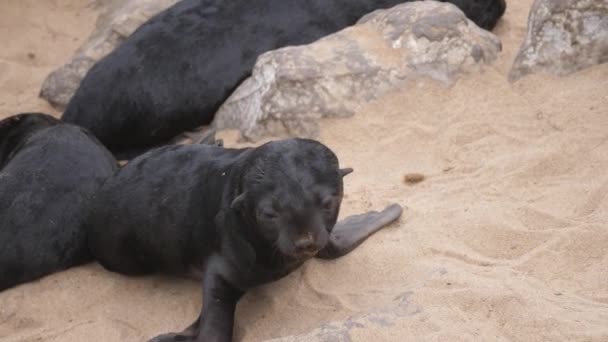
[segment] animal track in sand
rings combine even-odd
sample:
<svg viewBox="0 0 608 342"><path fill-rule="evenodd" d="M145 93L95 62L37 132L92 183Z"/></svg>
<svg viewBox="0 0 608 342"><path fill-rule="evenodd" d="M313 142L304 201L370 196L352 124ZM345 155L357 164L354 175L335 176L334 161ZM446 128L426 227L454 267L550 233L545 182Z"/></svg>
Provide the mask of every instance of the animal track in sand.
<svg viewBox="0 0 608 342"><path fill-rule="evenodd" d="M550 233L540 232L524 231L516 230L498 223L488 222L489 223L480 222L463 229L456 233L462 243L466 245L482 255L495 259L503 259L512 260L520 257L526 254L549 241L552 236Z"/></svg>
<svg viewBox="0 0 608 342"><path fill-rule="evenodd" d="M452 251L442 251L431 247L430 251L434 254L440 255L444 257L456 259L470 265L486 267L495 266L496 264L488 261L478 260L465 254L460 253Z"/></svg>
<svg viewBox="0 0 608 342"><path fill-rule="evenodd" d="M544 230L559 229L568 227L573 225L574 223L564 219L559 218L550 214L537 210L530 206L525 206L517 209L516 212L517 219L529 230Z"/></svg>
<svg viewBox="0 0 608 342"><path fill-rule="evenodd" d="M514 267L517 271L522 271L546 282L552 283L563 289L569 289L583 293L587 293L586 298L594 298L598 299L605 298L608 291L608 273L606 273L606 262L608 258L608 232L603 225L585 225L581 224L570 229L560 232L556 240L543 250L539 250L532 258Z"/></svg>
<svg viewBox="0 0 608 342"><path fill-rule="evenodd" d="M576 217L583 217L588 216L594 213L600 206L605 205L605 200L608 196L608 180L605 180L602 185L592 192L582 206L578 207L575 211Z"/></svg>

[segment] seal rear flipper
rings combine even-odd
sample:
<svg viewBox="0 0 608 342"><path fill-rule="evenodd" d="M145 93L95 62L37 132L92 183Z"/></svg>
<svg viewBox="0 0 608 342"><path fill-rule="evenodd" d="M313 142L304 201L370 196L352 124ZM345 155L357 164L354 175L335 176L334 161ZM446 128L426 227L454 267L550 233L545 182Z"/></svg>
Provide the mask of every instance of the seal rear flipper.
<svg viewBox="0 0 608 342"><path fill-rule="evenodd" d="M330 235L328 244L315 257L322 259L334 259L347 254L353 250L374 233L396 221L401 215L403 211L402 207L397 204L392 204L384 209L382 212L372 211L362 214L350 216L339 222L335 226Z"/></svg>

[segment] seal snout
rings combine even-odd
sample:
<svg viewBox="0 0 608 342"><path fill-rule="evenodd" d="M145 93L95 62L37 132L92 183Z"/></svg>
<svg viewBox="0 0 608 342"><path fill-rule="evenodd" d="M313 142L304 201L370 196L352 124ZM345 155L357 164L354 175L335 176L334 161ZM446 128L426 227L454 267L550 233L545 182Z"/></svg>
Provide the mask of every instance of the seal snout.
<svg viewBox="0 0 608 342"><path fill-rule="evenodd" d="M294 244L296 251L296 253L301 254L313 254L317 252L318 248L315 243L315 240L310 232L302 236L301 236L294 240Z"/></svg>

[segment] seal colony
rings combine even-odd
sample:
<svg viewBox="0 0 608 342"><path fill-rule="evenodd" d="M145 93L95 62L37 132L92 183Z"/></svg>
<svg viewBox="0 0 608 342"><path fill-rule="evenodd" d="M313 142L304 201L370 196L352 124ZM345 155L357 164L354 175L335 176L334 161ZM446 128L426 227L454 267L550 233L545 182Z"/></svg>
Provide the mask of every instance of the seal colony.
<svg viewBox="0 0 608 342"><path fill-rule="evenodd" d="M362 16L374 10L387 8L407 1L399 0L264 0L253 2L242 0L225 1L217 0L183 0L147 21L110 54L96 63L86 75L69 103L62 120L90 129L114 154L128 159L149 149L166 143L175 136L211 122L217 110L239 84L249 76L258 56L267 51L290 45L306 44L353 24ZM448 0L461 9L470 19L483 28L492 29L506 9L505 0Z"/></svg>
<svg viewBox="0 0 608 342"><path fill-rule="evenodd" d="M289 139L267 143L256 148L230 149L205 145L168 146L153 150L131 161L103 184L91 204L86 224L91 253L108 270L130 275L138 275L160 272L175 274L202 274L204 304L199 318L185 332L167 334L156 337L151 341L231 341L236 303L248 289L282 278L313 257L333 259L350 252L373 233L398 219L403 211L399 205L393 204L381 212L373 212L349 217L336 225L343 194L343 178L353 169L339 169L337 157L331 150L317 141L302 139Z"/></svg>
<svg viewBox="0 0 608 342"><path fill-rule="evenodd" d="M110 152L98 142L96 138L82 128L62 122L48 115L39 113L24 113L0 120L0 241L4 242L0 250L0 291L91 260L86 243L85 231L82 226L85 212L84 207L99 185L116 170L117 164Z"/></svg>

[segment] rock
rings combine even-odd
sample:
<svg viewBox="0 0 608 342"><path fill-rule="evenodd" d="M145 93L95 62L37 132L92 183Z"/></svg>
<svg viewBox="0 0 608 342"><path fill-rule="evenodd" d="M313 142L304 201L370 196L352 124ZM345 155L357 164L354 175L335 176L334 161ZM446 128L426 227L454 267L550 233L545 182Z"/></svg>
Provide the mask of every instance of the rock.
<svg viewBox="0 0 608 342"><path fill-rule="evenodd" d="M98 4L104 7L96 22L96 27L93 32L85 42L75 53L71 60L65 65L53 71L44 81L40 92L40 96L51 103L56 109L63 110L79 85L83 77L96 62L108 54L138 28L142 24L157 13L176 3L179 0L98 0Z"/></svg>
<svg viewBox="0 0 608 342"><path fill-rule="evenodd" d="M258 58L251 77L245 80L221 107L215 117L213 125L218 129L234 128L239 129L244 140L255 141L263 137L284 134L313 138L317 136L319 131L317 120L323 117L348 117L354 114L358 107L407 82L423 77L434 79L447 86L452 85L460 75L477 69L495 60L502 44L495 35L476 26L454 4L425 1L401 4L390 9L375 11L363 17L356 25L321 39L309 45L289 47L265 53Z"/></svg>
<svg viewBox="0 0 608 342"><path fill-rule="evenodd" d="M587 67L608 61L608 1L604 0L536 0L531 9L528 20L528 30L527 35L515 60L509 75L510 81L515 81L528 74L536 72L543 72L559 76L564 76Z"/></svg>
<svg viewBox="0 0 608 342"><path fill-rule="evenodd" d="M375 309L371 309L356 314L342 321L338 321L328 322L307 333L288 336L267 340L267 342L349 342L353 340L352 335L356 334L361 340L367 340L372 336L379 336L377 332L386 331L387 327L393 327L411 323L412 318L422 313L422 308L412 298L416 295L410 291L406 291L393 299L392 302L382 305ZM361 335L362 330L369 334L368 336ZM358 334L354 331L359 330Z"/></svg>

